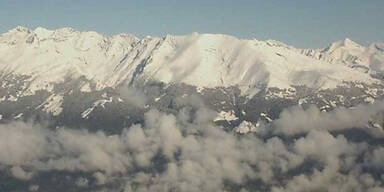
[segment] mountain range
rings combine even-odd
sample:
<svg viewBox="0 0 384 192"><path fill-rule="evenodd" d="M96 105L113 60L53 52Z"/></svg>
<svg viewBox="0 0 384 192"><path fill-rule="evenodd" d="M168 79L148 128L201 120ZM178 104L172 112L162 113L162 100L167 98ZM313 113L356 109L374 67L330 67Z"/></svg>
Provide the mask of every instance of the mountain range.
<svg viewBox="0 0 384 192"><path fill-rule="evenodd" d="M140 39L130 34L121 34L110 37L94 32L82 32L69 28L50 30L40 27L33 30L22 27L18 27L0 36L0 69L3 75L12 74L29 76L31 84L27 89L32 92L42 87L48 86L52 83L63 81L66 77L75 78L83 77L95 83L95 89L101 89L107 87L115 87L124 83L132 84L138 82L160 81L166 83L183 83L194 86L211 88L220 87L239 86L244 94L254 94L254 88L262 86L282 88L290 88L302 85L319 89L333 88L346 82L378 83L384 68L384 43L375 43L365 47L348 39L333 43L325 49L298 49L277 41L270 40L266 41L238 39L234 37L220 34L201 34L195 33L184 36L147 37Z"/></svg>
<svg viewBox="0 0 384 192"><path fill-rule="evenodd" d="M60 116L66 105L65 99L74 94L93 96L84 98L81 105L73 105L82 109L75 109L78 118L87 118L95 109L123 101L120 90L129 87L140 88L148 98L148 102L157 103L166 108L172 100L166 100L170 95L169 91L163 91L175 87L182 90L188 87L188 95L205 95L207 102L212 96L216 98L212 106L220 114L233 114L240 119L244 119L244 107L233 107L240 105L244 106L262 98L268 101L275 99L289 100L293 104L314 104L325 109L340 105L351 106L363 102L370 102L382 96L384 72L384 43L374 43L368 46L363 46L348 39L333 43L323 49L299 49L274 40L261 41L256 39L248 40L221 34L202 34L194 33L184 36L146 37L141 39L129 34L121 34L110 37L91 31L79 31L69 28L51 30L39 27L33 30L23 27L17 27L0 36L0 107L1 119L12 119L42 112L49 116ZM269 116L277 117L280 110L263 108L252 111L252 117L245 117L255 123L262 112L273 113ZM237 101L225 102L219 97L238 97ZM155 92L148 90L155 85L158 86ZM328 94L327 98L320 98L322 94ZM230 108L228 103L232 103Z"/></svg>
<svg viewBox="0 0 384 192"><path fill-rule="evenodd" d="M107 36L91 31L79 31L69 28L51 30L39 27L33 30L23 27L18 27L0 35L0 191L228 191L298 191L383 191L384 155L384 43L374 43L365 47L349 39L333 43L322 49L299 49L274 40L241 39L223 34L204 34L194 33L183 36L148 37L140 38L127 34Z"/></svg>

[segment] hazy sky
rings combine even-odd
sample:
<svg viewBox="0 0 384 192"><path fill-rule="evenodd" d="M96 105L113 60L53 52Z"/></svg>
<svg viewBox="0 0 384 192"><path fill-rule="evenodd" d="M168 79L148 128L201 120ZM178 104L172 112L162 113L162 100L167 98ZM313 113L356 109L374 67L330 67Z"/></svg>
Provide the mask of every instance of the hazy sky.
<svg viewBox="0 0 384 192"><path fill-rule="evenodd" d="M378 41L384 41L384 0L252 0L138 0L58 0L0 0L0 34L14 27L20 25L28 27L33 29L38 26L49 28L57 28L69 26L81 30L93 30L109 35L125 32L134 34L140 37L148 35L161 36L168 34L184 34L193 32L208 33L223 33L233 35L241 38L274 39L282 41L288 44L300 47L323 47L331 42L348 37L360 43L365 44Z"/></svg>

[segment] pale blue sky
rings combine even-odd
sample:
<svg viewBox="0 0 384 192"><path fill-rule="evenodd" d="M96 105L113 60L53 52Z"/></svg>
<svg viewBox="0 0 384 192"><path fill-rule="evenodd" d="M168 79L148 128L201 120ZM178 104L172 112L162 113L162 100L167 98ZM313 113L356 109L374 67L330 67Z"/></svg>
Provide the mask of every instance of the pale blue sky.
<svg viewBox="0 0 384 192"><path fill-rule="evenodd" d="M0 0L0 34L19 25L25 26L33 29L39 26L50 28L71 27L81 30L93 30L109 35L125 32L134 34L140 37L148 35L161 36L168 34L185 34L197 31L201 33L221 33L233 35L241 38L274 39L299 47L324 47L331 42L348 37L360 43L365 44L384 40L384 0L252 0L197 0L191 1L175 0L61 0Z"/></svg>

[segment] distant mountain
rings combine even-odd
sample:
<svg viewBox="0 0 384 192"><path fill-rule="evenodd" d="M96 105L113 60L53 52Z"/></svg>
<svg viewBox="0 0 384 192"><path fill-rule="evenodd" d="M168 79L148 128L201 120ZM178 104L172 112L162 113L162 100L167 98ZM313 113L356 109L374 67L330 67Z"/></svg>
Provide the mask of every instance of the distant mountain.
<svg viewBox="0 0 384 192"><path fill-rule="evenodd" d="M75 78L83 77L95 83L97 89L108 87L115 87L123 83L133 84L137 82L160 81L166 83L183 83L199 87L220 87L239 86L243 94L255 94L254 89L262 86L282 88L290 88L302 85L320 89L333 88L346 82L379 83L364 71L350 69L358 67L374 72L381 72L383 63L383 44L374 44L368 47L363 47L347 39L341 42L334 43L328 48L321 50L300 50L305 56L299 54L297 49L276 41L244 40L222 34L192 34L184 36L148 37L140 39L128 34L122 34L111 37L104 36L95 32L82 32L69 28L54 30L39 28L32 30L22 27L18 27L0 36L0 71L4 74L15 74L28 76L31 84L25 89L32 92L44 87L49 87L50 83L63 81L66 77ZM84 84L84 90L89 85Z"/></svg>
<svg viewBox="0 0 384 192"><path fill-rule="evenodd" d="M109 110L113 111L127 101L120 90L131 86L139 88L147 98L146 102L147 106L157 105L165 110L173 110L175 98L187 95L201 95L207 103L220 114L231 114L236 117L231 120L237 125L244 120L256 122L260 119L276 118L284 107L297 104L315 104L327 111L337 106L352 106L364 102L369 102L382 97L383 88L384 44L377 43L364 47L348 39L333 43L325 49L299 49L274 40L263 41L238 39L231 36L219 34L201 34L195 33L183 36L147 37L141 39L129 34L121 34L110 37L91 31L82 32L69 28L50 30L40 27L33 30L23 27L18 27L0 35L0 114L2 119L29 118L41 113L57 118L63 123L83 121L91 121L90 117L95 113L105 113ZM129 116L119 109L118 116ZM126 121L118 121L120 126L126 125ZM129 123L136 122L131 117ZM124 109L127 113L132 110ZM114 105L113 109L107 108Z"/></svg>
<svg viewBox="0 0 384 192"><path fill-rule="evenodd" d="M333 43L329 46L327 48L314 50L315 49L308 49L299 51L308 56L321 60L334 64L343 64L349 67L363 72L368 73L372 76L383 80L384 66L384 43L373 43L366 47L358 44L347 38L345 40Z"/></svg>
<svg viewBox="0 0 384 192"><path fill-rule="evenodd" d="M69 28L51 30L40 28L34 30L18 27L0 35L0 191L275 191L383 191L384 128L384 44L377 43L364 47L348 39L334 43L323 49L299 49L274 40L245 40L221 34L201 34L195 33L184 36L147 37L140 39L130 34L121 34L110 37L94 32L82 32Z"/></svg>

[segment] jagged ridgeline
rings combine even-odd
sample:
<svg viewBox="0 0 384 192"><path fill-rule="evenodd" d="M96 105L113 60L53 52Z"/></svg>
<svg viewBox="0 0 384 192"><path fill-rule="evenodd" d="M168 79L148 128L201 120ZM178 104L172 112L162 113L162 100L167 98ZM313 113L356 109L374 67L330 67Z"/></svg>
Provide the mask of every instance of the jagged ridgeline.
<svg viewBox="0 0 384 192"><path fill-rule="evenodd" d="M200 95L208 105L221 114L231 114L240 120L256 121L261 115L276 118L281 110L288 106L298 104L315 104L319 107L328 110L338 106L350 107L363 102L370 102L382 96L382 75L384 59L383 44L377 43L364 47L348 39L334 43L325 49L311 50L298 49L276 41L244 40L222 34L192 34L184 36L148 37L140 39L128 34L122 34L110 37L93 32L82 32L69 28L54 30L39 28L32 30L22 27L18 27L0 36L0 76L1 80L0 95L0 113L3 119L27 118L31 116L56 119L58 125L66 124L70 118L74 125L97 127L106 125L114 127L126 126L137 120L121 120L140 113L138 107L130 106L124 99L120 90L129 87L137 87L147 98L148 105L160 107L164 109L175 107L172 103L177 97L188 95ZM107 117L102 122L92 123L91 119L98 121L99 117Z"/></svg>
<svg viewBox="0 0 384 192"><path fill-rule="evenodd" d="M228 35L195 33L183 36L147 37L140 39L130 34L121 34L110 37L92 31L84 32L68 28L53 30L38 28L31 30L20 26L0 35L0 131L4 137L23 136L27 144L40 146L34 156L23 150L13 153L0 153L0 190L17 191L34 190L53 191L80 190L93 191L101 189L137 191L146 189L150 191L238 191L242 190L257 191L299 191L294 184L320 178L322 174L334 175L337 186L356 178L356 186L363 191L384 185L378 181L384 176L380 160L384 143L382 117L384 93L384 43L378 43L362 46L349 39L333 43L325 49L299 49L271 39L266 41L239 39ZM327 143L323 150L343 146L342 150L331 153L332 158L325 158L329 154L311 154L304 148L312 142L320 145ZM202 178L195 180L182 174L186 169L202 171L194 174ZM211 153L218 167L205 167ZM308 186L303 191L328 190L322 186L312 188ZM3 140L0 147L4 152L10 144ZM81 147L75 143L89 141L89 146ZM255 156L246 156L247 150L256 152ZM208 174L210 169L215 169L217 177ZM147 147L135 146L132 139ZM5 132L9 127L15 127L14 132ZM228 146L228 151L220 150L220 146ZM193 149L188 148L189 144L197 147ZM194 166L204 164L200 169ZM103 154L100 160L99 152Z"/></svg>

